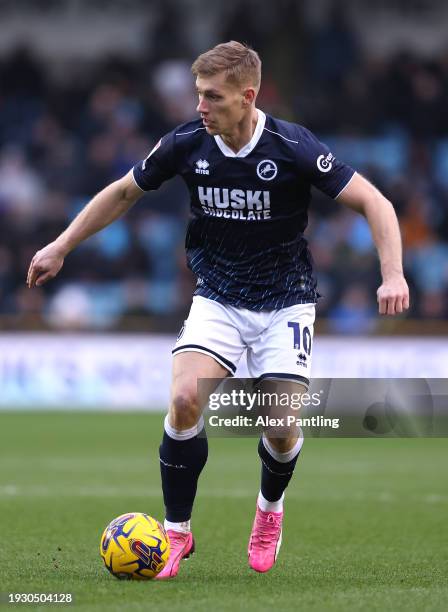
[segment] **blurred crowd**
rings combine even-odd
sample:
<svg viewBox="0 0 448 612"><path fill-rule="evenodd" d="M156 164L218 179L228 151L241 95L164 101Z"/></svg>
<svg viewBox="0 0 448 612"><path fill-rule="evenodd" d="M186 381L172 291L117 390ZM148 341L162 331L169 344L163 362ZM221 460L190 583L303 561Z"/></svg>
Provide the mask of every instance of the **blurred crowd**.
<svg viewBox="0 0 448 612"><path fill-rule="evenodd" d="M155 329L173 331L188 309L195 280L185 266L183 239L188 216L188 193L179 178L167 183L158 191L144 196L126 216L70 253L61 274L47 286L29 291L25 285L26 272L33 253L60 233L92 196L110 182L126 173L136 161L146 156L158 138L174 126L195 116L196 99L189 67L194 55L183 38L169 4L159 27L169 45L148 47L140 62L118 57L97 60L75 71L77 78L55 79L46 64L24 47L0 58L0 304L0 320L4 314L11 326L30 316L51 328L112 329L131 321L153 320ZM338 11L321 29L300 33L300 18L283 21L282 37L268 36L260 19L258 29L245 13L250 3L240 3L223 24L219 40L236 39L247 41L260 51L265 67L259 106L266 111L306 125L331 146L333 153L369 177L394 202L402 229L407 277L411 287L412 305L410 318L446 318L448 311L448 54L428 60L403 52L380 61L365 56L353 29ZM334 333L370 333L376 327L376 292L380 279L377 257L366 221L316 191L307 234L315 261L321 297L318 312Z"/></svg>

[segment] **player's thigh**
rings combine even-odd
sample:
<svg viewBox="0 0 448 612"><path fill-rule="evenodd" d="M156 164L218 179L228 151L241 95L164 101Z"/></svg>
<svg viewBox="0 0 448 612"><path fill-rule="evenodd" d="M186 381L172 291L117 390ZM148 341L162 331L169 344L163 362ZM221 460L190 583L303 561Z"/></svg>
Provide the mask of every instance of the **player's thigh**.
<svg viewBox="0 0 448 612"><path fill-rule="evenodd" d="M281 378L270 378L266 377L259 381L256 386L260 404L260 410L267 419L263 432L264 435L278 452L286 452L294 446L301 435L300 420L301 396L307 392L307 387L298 382Z"/></svg>
<svg viewBox="0 0 448 612"><path fill-rule="evenodd" d="M173 352L174 357L170 409L170 422L176 421L184 428L199 418L208 393L214 392L210 382L205 382L202 386L202 399L198 397L198 379L220 379L235 373L237 365L245 348L238 325L231 308L211 300L199 296L195 296L187 319L177 339Z"/></svg>
<svg viewBox="0 0 448 612"><path fill-rule="evenodd" d="M175 354L173 360L173 369L171 391L172 402L177 400L179 404L190 402L197 403L197 383L198 379L222 379L229 375L229 371L225 368L212 357L202 353L192 351ZM179 396L183 397L179 402Z"/></svg>
<svg viewBox="0 0 448 612"><path fill-rule="evenodd" d="M169 421L172 427L180 430L192 427L198 422L204 407L198 394L198 379L223 379L229 374L228 370L208 355L192 351L179 353L173 357L173 372L171 390L171 398L169 408Z"/></svg>
<svg viewBox="0 0 448 612"><path fill-rule="evenodd" d="M299 438L304 436L299 424L301 404L301 396L307 392L307 387L298 382L282 379L272 379L266 378L259 382L258 387L262 393L269 393L269 398L275 398L270 400L271 404L269 410L270 424L264 429L264 435L269 441L276 451L282 453L287 452L295 446Z"/></svg>

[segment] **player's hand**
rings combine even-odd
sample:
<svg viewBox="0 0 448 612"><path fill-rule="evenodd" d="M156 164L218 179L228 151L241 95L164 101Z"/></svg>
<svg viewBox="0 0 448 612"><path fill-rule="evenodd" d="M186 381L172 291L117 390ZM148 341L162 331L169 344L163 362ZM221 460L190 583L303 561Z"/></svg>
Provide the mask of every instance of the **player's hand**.
<svg viewBox="0 0 448 612"><path fill-rule="evenodd" d="M27 277L27 284L29 288L36 286L40 286L57 275L63 265L65 254L56 242L50 243L42 249L36 252L30 264Z"/></svg>
<svg viewBox="0 0 448 612"><path fill-rule="evenodd" d="M383 280L382 284L377 291L377 299L379 307L379 313L382 314L393 315L401 313L409 308L409 288L403 275L396 275L396 276Z"/></svg>

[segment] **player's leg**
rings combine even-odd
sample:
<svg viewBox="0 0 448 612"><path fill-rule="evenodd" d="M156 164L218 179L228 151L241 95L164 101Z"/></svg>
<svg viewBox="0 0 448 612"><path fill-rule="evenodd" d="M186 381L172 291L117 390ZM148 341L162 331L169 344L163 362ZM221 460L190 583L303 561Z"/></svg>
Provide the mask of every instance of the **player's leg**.
<svg viewBox="0 0 448 612"><path fill-rule="evenodd" d="M274 428L270 429L261 436L258 446L258 452L261 462L261 484L258 499L258 505L264 512L282 512L285 491L293 475L303 443L303 431L294 425L289 427L282 427L277 434ZM308 390L302 384L289 383L280 383L278 392L289 396L293 394L297 397Z"/></svg>
<svg viewBox="0 0 448 612"><path fill-rule="evenodd" d="M177 574L180 560L188 556L195 548L190 527L190 519L197 488L198 479L207 459L208 450L207 439L203 428L202 409L198 396L197 379L220 379L234 373L244 348L239 332L225 306L201 297L195 297L187 320L174 348L173 371L170 406L165 422L163 438L160 448L160 465L166 513L165 525L169 532L171 543L170 559L158 578L171 578Z"/></svg>
<svg viewBox="0 0 448 612"><path fill-rule="evenodd" d="M194 551L194 541L191 531L190 520L200 474L207 460L208 452L207 438L203 429L202 407L199 403L197 392L197 379L202 378L222 378L228 375L228 371L210 356L196 352L183 352L173 357L173 376L169 411L165 419L163 439L159 449L162 487L166 511L165 528L169 535L171 546L170 558L164 569L156 578L161 579L171 578L177 575L180 561L184 558L188 558Z"/></svg>
<svg viewBox="0 0 448 612"><path fill-rule="evenodd" d="M196 352L184 352L174 356L173 363L173 376L169 412L165 419L163 439L160 448L160 465L167 524L168 528L189 531L189 524L199 476L206 462L208 453L207 439L203 431L202 405L200 407L197 392L197 380L201 378L211 378L220 379L228 376L228 371L210 356Z"/></svg>
<svg viewBox="0 0 448 612"><path fill-rule="evenodd" d="M283 504L286 489L293 475L303 443L303 432L294 425L277 433L273 431L265 432L259 441L258 452L261 462L261 483L257 501L256 513L248 548L250 566L257 571L262 572L268 571L274 564L281 544L282 536ZM298 305L279 311L273 316L268 329L262 336L262 342L255 343L248 356L249 371L263 381L276 381L278 395L287 393L289 397L294 397L295 407L300 404L300 395L307 390L309 381L314 315L314 305Z"/></svg>
<svg viewBox="0 0 448 612"><path fill-rule="evenodd" d="M295 428L289 432L283 431L278 433L271 431L262 435L258 445L258 452L261 463L261 480L256 507L256 512L248 548L249 563L251 568L259 572L265 572L272 568L276 560L282 541L282 526L284 511L283 507L286 489L293 475L303 442L303 433ZM304 386L297 384L294 393L298 395L307 390ZM285 385L281 385L281 393L285 393Z"/></svg>

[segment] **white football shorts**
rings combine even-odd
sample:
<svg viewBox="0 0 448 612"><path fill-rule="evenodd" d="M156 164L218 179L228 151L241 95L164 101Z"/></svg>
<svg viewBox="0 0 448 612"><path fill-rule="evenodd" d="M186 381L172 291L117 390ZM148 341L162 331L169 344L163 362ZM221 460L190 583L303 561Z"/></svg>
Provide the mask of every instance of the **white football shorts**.
<svg viewBox="0 0 448 612"><path fill-rule="evenodd" d="M194 296L189 315L178 335L173 354L190 351L200 352L211 356L233 375L244 352L247 348L247 364L250 377L260 380L267 378L293 380L308 387L310 377L313 339L313 328L315 317L315 304L297 304L277 310L263 311L258 312L221 303L199 296Z"/></svg>

